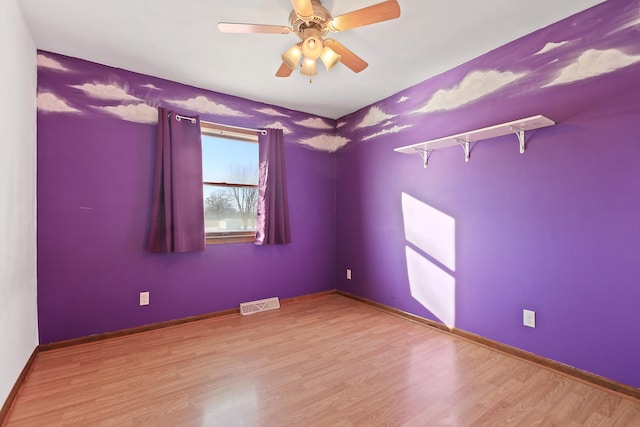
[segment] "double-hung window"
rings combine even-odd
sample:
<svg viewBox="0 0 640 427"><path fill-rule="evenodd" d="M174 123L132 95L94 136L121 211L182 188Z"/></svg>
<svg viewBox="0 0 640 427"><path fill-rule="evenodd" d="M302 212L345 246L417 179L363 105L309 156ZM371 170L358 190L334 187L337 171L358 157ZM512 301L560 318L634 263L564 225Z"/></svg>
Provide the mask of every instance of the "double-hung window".
<svg viewBox="0 0 640 427"><path fill-rule="evenodd" d="M254 242L257 224L258 180L258 135L255 131L201 122L203 165L203 191L205 215L205 229L207 243Z"/></svg>

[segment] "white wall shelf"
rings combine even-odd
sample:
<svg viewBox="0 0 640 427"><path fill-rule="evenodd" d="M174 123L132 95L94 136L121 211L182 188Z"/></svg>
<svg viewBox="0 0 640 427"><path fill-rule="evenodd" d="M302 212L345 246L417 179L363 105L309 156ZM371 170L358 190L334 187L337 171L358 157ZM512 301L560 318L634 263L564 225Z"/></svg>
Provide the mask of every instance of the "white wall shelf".
<svg viewBox="0 0 640 427"><path fill-rule="evenodd" d="M526 118L471 131L445 137L419 143L397 148L394 151L407 154L420 154L423 160L424 167L427 167L430 152L434 150L458 145L463 148L465 156L465 161L468 162L470 157L470 144L476 142L505 135L512 133L516 135L519 141L520 153L525 153L525 131L531 130L554 125L555 122L542 115L539 115Z"/></svg>

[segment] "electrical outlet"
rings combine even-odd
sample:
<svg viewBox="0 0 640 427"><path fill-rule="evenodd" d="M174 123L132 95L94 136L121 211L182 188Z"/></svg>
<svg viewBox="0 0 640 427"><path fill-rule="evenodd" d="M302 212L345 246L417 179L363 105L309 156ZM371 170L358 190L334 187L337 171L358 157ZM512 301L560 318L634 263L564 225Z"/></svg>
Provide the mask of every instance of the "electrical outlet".
<svg viewBox="0 0 640 427"><path fill-rule="evenodd" d="M528 327L535 328L536 324L535 311L527 310L528 309L523 309L523 325Z"/></svg>
<svg viewBox="0 0 640 427"><path fill-rule="evenodd" d="M346 272L346 276L347 280L351 280L352 278L352 274L351 269L347 269Z"/></svg>
<svg viewBox="0 0 640 427"><path fill-rule="evenodd" d="M140 306L149 305L149 291L144 291L146 292L140 292L139 298L139 302Z"/></svg>

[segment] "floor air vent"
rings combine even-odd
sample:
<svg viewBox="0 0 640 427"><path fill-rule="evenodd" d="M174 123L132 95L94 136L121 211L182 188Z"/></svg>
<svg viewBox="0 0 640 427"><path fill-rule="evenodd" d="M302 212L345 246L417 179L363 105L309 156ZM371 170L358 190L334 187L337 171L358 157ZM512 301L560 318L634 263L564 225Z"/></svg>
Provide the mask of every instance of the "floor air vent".
<svg viewBox="0 0 640 427"><path fill-rule="evenodd" d="M243 315L248 315L264 311L272 310L280 308L279 299L276 297L271 298L242 303L240 305L240 313Z"/></svg>

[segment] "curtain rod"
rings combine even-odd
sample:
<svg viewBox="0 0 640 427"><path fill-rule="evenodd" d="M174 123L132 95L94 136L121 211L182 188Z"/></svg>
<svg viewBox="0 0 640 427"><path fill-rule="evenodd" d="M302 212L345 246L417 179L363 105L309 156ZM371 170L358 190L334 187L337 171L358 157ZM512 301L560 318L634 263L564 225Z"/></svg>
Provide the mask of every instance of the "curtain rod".
<svg viewBox="0 0 640 427"><path fill-rule="evenodd" d="M201 120L201 123L204 123L212 125L216 125L220 126L231 127L241 130L250 131L262 134L262 135L266 135L267 131L263 129L259 129L245 128L236 126L232 126L224 125L206 121ZM196 119L192 117L185 116L179 115L176 114L175 117L177 121L181 121L182 119L189 120L190 122L194 124L196 123ZM221 134L224 134L224 131L220 131Z"/></svg>
<svg viewBox="0 0 640 427"><path fill-rule="evenodd" d="M259 129L247 128L236 126L225 125L217 123L201 120L201 123L204 123L210 125L220 126L234 128L239 130L250 131L262 134L262 135L266 135L267 133L268 132L264 129ZM222 134L225 131L221 131Z"/></svg>

